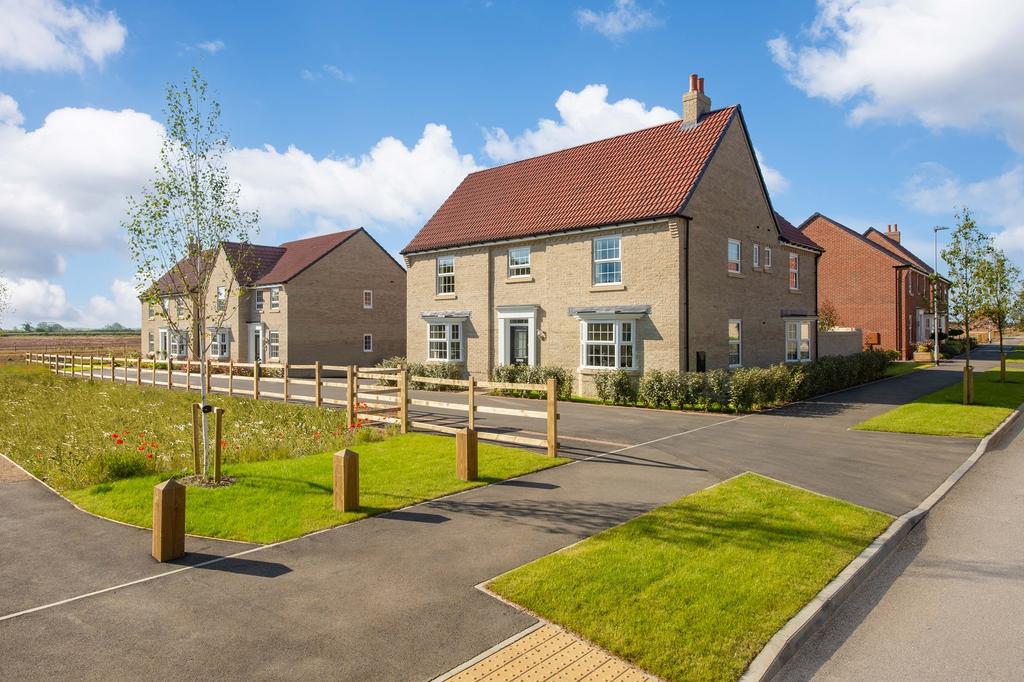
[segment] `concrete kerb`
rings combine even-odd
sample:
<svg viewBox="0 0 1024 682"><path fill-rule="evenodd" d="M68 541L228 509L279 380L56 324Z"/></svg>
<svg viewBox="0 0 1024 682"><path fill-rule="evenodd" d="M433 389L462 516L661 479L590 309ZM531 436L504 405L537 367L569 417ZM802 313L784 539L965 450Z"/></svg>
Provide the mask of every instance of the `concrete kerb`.
<svg viewBox="0 0 1024 682"><path fill-rule="evenodd" d="M1023 403L990 434L982 439L972 455L962 464L917 507L899 517L823 589L777 632L750 664L741 678L741 682L767 681L773 678L792 657L803 643L809 640L833 615L852 592L867 580L874 571L895 549L906 535L929 514L931 510L974 465L989 450L1002 443L1013 424L1022 415Z"/></svg>

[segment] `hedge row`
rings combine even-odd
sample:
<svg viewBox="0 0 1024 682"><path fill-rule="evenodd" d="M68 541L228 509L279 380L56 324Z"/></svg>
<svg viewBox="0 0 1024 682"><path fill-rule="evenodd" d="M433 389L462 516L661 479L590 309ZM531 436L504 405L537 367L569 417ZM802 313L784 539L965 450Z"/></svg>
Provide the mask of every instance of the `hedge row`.
<svg viewBox="0 0 1024 682"><path fill-rule="evenodd" d="M503 365L494 368L491 373L491 381L510 383L545 384L549 378L554 378L556 382L556 393L559 400L569 400L572 396L574 373L566 368L554 366L545 366L533 367L521 365ZM503 395L529 397L534 397L531 392L508 390L494 390L494 395Z"/></svg>
<svg viewBox="0 0 1024 682"><path fill-rule="evenodd" d="M811 397L865 383L883 377L891 359L886 353L878 351L864 351L854 355L825 357L813 362L796 365L779 364L766 367L739 368L730 372L720 369L703 372L686 372L649 370L638 379L622 370L597 374L595 380L598 396L603 402L621 405L643 405L660 408L753 410Z"/></svg>
<svg viewBox="0 0 1024 682"><path fill-rule="evenodd" d="M464 365L448 362L426 363L408 363L406 358L402 356L395 356L378 362L376 367L385 368L404 368L408 369L410 377L416 376L445 379L463 379ZM455 391L465 390L457 386L448 386L411 381L410 388L418 390ZM387 379L380 382L385 384Z"/></svg>

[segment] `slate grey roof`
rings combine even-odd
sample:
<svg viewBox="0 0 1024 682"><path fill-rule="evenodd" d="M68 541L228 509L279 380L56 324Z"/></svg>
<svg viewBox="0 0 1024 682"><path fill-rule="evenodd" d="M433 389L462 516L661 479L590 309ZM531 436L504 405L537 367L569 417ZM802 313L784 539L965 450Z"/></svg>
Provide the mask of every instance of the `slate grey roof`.
<svg viewBox="0 0 1024 682"><path fill-rule="evenodd" d="M648 314L650 310L650 305L621 305L619 306L574 307L569 307L569 316L575 316L581 314Z"/></svg>
<svg viewBox="0 0 1024 682"><path fill-rule="evenodd" d="M421 319L436 318L469 318L471 315L471 311L426 311L420 313Z"/></svg>

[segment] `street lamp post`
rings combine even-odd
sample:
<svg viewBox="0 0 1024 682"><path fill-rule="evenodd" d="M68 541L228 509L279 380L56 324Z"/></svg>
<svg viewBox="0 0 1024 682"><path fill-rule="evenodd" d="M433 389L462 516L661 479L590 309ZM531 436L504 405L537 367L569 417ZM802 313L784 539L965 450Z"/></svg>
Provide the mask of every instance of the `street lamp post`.
<svg viewBox="0 0 1024 682"><path fill-rule="evenodd" d="M936 366L940 364L939 356L938 319L938 273L937 269L938 263L938 259L937 236L939 231L949 230L947 226L933 226L934 248L934 258L932 290L933 322L933 353L934 363Z"/></svg>

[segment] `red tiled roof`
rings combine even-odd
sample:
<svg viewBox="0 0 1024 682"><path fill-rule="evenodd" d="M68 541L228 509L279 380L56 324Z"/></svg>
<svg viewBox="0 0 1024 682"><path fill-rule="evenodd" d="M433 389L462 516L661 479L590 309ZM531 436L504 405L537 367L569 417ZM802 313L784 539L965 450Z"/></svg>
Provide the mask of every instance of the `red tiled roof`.
<svg viewBox="0 0 1024 682"><path fill-rule="evenodd" d="M244 286L254 286L285 283L297 275L362 229L358 228L345 231L289 242L276 246L223 242L222 246L238 281ZM153 284L159 294L171 294L181 291L182 280L189 289L196 285L196 267L190 259L183 259ZM208 265L212 266L213 259L209 259ZM205 258L202 266L207 264Z"/></svg>
<svg viewBox="0 0 1024 682"><path fill-rule="evenodd" d="M538 235L676 214L695 187L706 163L739 108L734 106L707 113L696 126L685 128L677 121L473 173L467 176L404 250L405 253Z"/></svg>
<svg viewBox="0 0 1024 682"><path fill-rule="evenodd" d="M780 232L782 239L793 244L821 251L824 250L820 246L809 237L798 229L779 213L775 212L775 216Z"/></svg>
<svg viewBox="0 0 1024 682"><path fill-rule="evenodd" d="M933 268L900 243L875 228L872 227L865 231L864 236L868 237L869 233L874 233L883 239L873 240L874 241L895 254L902 260L923 270L927 273L931 273Z"/></svg>

